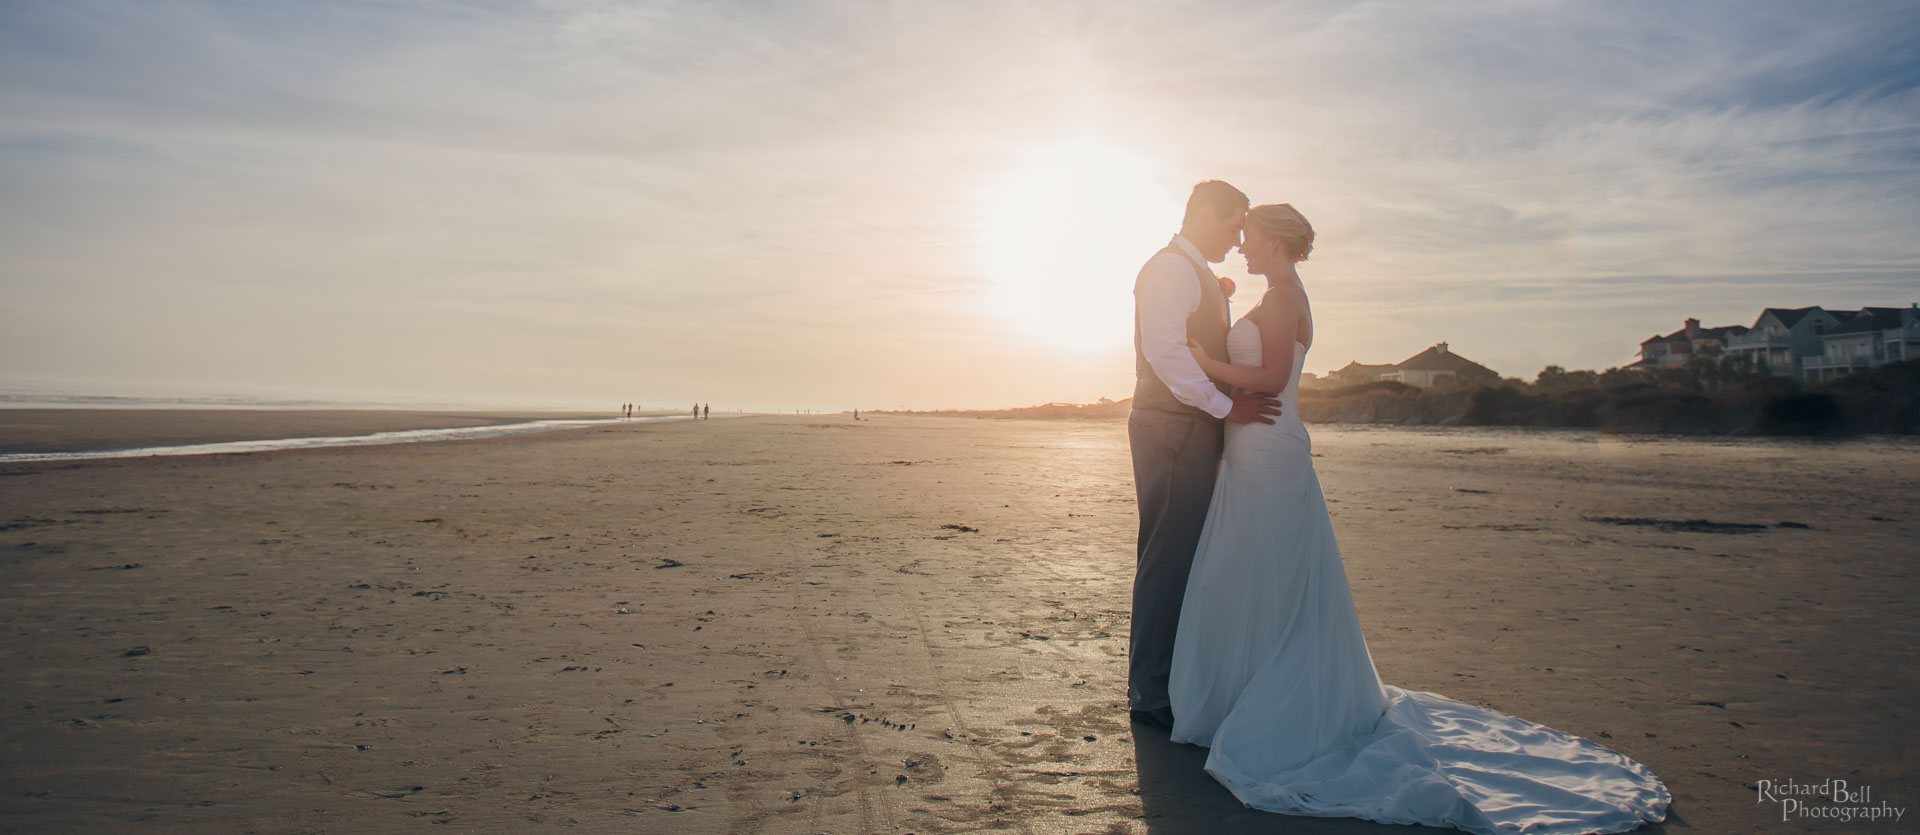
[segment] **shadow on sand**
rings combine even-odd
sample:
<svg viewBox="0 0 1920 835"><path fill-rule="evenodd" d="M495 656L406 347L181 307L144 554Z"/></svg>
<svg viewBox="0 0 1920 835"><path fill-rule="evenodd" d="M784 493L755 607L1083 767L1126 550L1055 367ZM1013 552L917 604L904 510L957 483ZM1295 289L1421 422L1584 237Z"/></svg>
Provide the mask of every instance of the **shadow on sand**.
<svg viewBox="0 0 1920 835"><path fill-rule="evenodd" d="M1214 835L1218 833L1270 833L1290 835L1420 835L1446 833L1458 835L1460 830L1387 824L1351 818L1323 818L1275 814L1248 809L1203 770L1207 752L1205 748L1172 742L1165 731L1134 723L1132 729L1144 822L1151 835ZM1689 828L1670 812L1667 823L1649 825L1633 831L1637 835L1663 835L1671 825L1683 831Z"/></svg>

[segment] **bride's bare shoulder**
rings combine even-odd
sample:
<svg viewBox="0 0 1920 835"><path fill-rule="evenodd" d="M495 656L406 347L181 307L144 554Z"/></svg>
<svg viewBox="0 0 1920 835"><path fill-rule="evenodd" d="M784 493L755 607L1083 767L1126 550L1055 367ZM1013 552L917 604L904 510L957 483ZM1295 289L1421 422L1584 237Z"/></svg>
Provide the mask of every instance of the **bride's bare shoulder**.
<svg viewBox="0 0 1920 835"><path fill-rule="evenodd" d="M1295 317L1307 309L1307 299L1302 288L1297 285L1276 284L1266 291L1255 310L1262 312L1263 317Z"/></svg>

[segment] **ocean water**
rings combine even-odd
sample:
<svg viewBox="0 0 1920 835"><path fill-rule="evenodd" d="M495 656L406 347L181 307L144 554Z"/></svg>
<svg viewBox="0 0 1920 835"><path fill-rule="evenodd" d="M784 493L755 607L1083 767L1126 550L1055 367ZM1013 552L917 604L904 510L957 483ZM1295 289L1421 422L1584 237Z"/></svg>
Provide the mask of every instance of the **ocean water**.
<svg viewBox="0 0 1920 835"><path fill-rule="evenodd" d="M327 447L364 446L497 437L609 424L691 420L691 415L655 415L624 420L620 418L557 420L543 420L498 425L392 431L361 435L241 441L97 451L0 454L0 463L40 461L62 461L94 459L243 453Z"/></svg>
<svg viewBox="0 0 1920 835"><path fill-rule="evenodd" d="M25 389L0 389L0 408L198 409L295 410L352 410L367 409L469 411L557 411L590 412L594 408L569 408L550 405L513 405L423 401L395 402L367 400L277 399L238 395L184 395L176 396L108 395Z"/></svg>

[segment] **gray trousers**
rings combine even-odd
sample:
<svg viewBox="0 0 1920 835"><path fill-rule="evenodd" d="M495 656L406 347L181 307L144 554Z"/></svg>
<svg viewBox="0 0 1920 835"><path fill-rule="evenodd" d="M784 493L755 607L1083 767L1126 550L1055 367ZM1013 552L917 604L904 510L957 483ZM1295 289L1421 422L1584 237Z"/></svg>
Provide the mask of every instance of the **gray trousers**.
<svg viewBox="0 0 1920 835"><path fill-rule="evenodd" d="M1222 450L1223 422L1205 414L1136 410L1130 413L1128 427L1140 522L1130 637L1128 693L1131 709L1152 714L1171 726L1172 718L1168 687L1176 631L1189 574L1209 506Z"/></svg>

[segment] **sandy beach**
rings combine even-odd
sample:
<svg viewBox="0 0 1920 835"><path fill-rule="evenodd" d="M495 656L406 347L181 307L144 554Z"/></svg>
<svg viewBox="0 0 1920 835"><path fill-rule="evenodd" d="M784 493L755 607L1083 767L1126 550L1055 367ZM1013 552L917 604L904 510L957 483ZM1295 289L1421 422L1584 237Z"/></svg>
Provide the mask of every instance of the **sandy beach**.
<svg viewBox="0 0 1920 835"><path fill-rule="evenodd" d="M5 753L0 830L376 832L417 828L725 833L1403 833L1409 828L1248 812L1199 769L1205 752L1127 723L1124 686L1135 517L1124 421L1016 421L829 415L602 426L509 438L218 456L0 464L0 637ZM1839 442L1630 438L1571 431L1314 427L1315 452L1371 652L1384 682L1496 708L1597 741L1649 765L1675 794L1670 821L1642 832L1902 831L1920 815L1912 695L1919 683L1913 567L1920 506L1920 443L1887 438ZM1844 780L1907 812L1901 824L1781 819L1780 804L1756 803L1756 782ZM124 415L34 443L184 444L234 429L143 429Z"/></svg>

